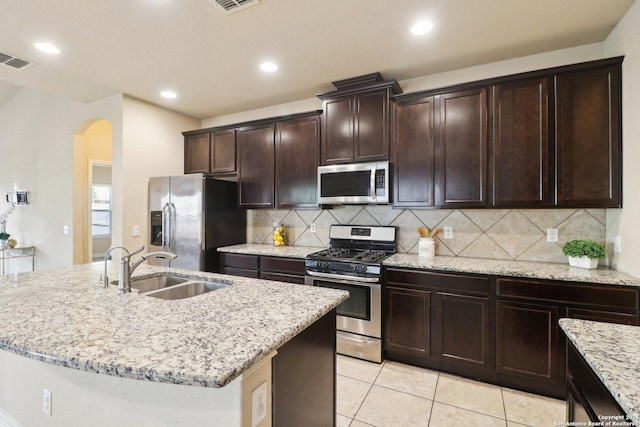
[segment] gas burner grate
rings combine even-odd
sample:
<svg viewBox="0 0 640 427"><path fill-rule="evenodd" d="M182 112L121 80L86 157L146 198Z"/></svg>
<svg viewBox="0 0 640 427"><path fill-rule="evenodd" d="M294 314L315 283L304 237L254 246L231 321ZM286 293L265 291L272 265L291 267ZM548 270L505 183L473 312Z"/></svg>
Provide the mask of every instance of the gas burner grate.
<svg viewBox="0 0 640 427"><path fill-rule="evenodd" d="M379 250L368 250L357 253L354 259L359 260L376 262L382 260L388 256L386 252Z"/></svg>

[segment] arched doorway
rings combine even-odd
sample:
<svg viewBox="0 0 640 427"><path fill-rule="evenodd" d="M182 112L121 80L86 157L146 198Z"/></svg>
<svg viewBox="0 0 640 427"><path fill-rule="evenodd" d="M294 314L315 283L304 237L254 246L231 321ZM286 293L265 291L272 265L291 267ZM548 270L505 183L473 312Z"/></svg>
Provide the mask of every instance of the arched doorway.
<svg viewBox="0 0 640 427"><path fill-rule="evenodd" d="M82 124L73 135L73 193L74 197L73 232L73 258L74 264L91 262L95 259L101 259L111 243L112 231L111 198L112 126L109 121L102 119L91 119Z"/></svg>

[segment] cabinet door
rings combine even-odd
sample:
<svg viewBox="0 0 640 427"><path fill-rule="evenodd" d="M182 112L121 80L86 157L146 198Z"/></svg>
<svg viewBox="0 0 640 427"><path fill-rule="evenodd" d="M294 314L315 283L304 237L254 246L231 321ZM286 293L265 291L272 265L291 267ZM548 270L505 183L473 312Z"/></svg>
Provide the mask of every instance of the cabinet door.
<svg viewBox="0 0 640 427"><path fill-rule="evenodd" d="M555 106L556 172L556 202L558 206L621 207L621 152L620 115L621 108L620 85L620 66L555 75Z"/></svg>
<svg viewBox="0 0 640 427"><path fill-rule="evenodd" d="M320 141L319 116L310 117L280 122L276 124L276 203L278 208L307 207L317 207L317 168L319 163Z"/></svg>
<svg viewBox="0 0 640 427"><path fill-rule="evenodd" d="M465 365L480 368L489 369L491 360L490 319L490 303L489 298L460 295L443 292L437 292L436 320L437 338L437 357L442 362L455 365Z"/></svg>
<svg viewBox="0 0 640 427"><path fill-rule="evenodd" d="M224 131L211 133L211 161L210 169L212 174L221 173L227 173L236 172L236 133L235 129L232 129Z"/></svg>
<svg viewBox="0 0 640 427"><path fill-rule="evenodd" d="M439 97L439 111L440 121L438 127L438 139L436 144L437 154L437 162L436 167L438 171L435 191L437 205L445 207L482 207L486 205L487 115L486 88L475 89L444 94Z"/></svg>
<svg viewBox="0 0 640 427"><path fill-rule="evenodd" d="M243 207L266 208L274 206L274 124L258 126L252 126L238 129L239 165L238 181L239 185L239 205Z"/></svg>
<svg viewBox="0 0 640 427"><path fill-rule="evenodd" d="M364 161L387 160L389 157L389 101L388 90L384 89L355 95L354 142L354 161Z"/></svg>
<svg viewBox="0 0 640 427"><path fill-rule="evenodd" d="M406 103L398 103L394 105L393 126L394 199L393 204L399 207L434 206L435 156L434 97L428 97Z"/></svg>
<svg viewBox="0 0 640 427"><path fill-rule="evenodd" d="M496 370L500 373L549 383L560 384L563 380L558 362L559 357L558 342L558 306L538 305L501 301L497 301L496 332Z"/></svg>
<svg viewBox="0 0 640 427"><path fill-rule="evenodd" d="M184 143L184 170L185 174L192 173L209 173L210 143L210 138L209 133L203 133L201 134L185 136Z"/></svg>
<svg viewBox="0 0 640 427"><path fill-rule="evenodd" d="M322 131L321 161L323 165L337 163L345 163L353 160L354 137L353 108L353 96L346 96L333 99L325 100L323 104L324 111Z"/></svg>
<svg viewBox="0 0 640 427"><path fill-rule="evenodd" d="M431 357L430 343L431 339L430 329L431 303L430 292L421 290L388 286L385 290L385 316L386 320L385 333L385 350L395 355L406 356L415 359L424 360Z"/></svg>
<svg viewBox="0 0 640 427"><path fill-rule="evenodd" d="M517 206L528 207L549 205L548 175L549 171L548 116L548 95L546 78L537 78L494 86L493 91L492 178L492 193L493 205L497 207L508 207Z"/></svg>

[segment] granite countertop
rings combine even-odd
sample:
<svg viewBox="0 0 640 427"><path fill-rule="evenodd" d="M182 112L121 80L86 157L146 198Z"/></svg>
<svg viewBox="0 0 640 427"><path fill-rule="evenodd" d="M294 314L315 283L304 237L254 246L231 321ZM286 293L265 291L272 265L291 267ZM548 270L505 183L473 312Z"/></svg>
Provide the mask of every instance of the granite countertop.
<svg viewBox="0 0 640 427"><path fill-rule="evenodd" d="M19 274L16 282L14 275L0 277L0 349L49 363L85 371L143 380L210 387L224 386L285 343L348 297L348 292L217 274L142 265L134 272L134 277L149 277L167 272L196 279L200 278L232 284L227 287L195 297L179 300L166 300L142 296L136 291L120 296L114 284L104 290L97 280L103 270L102 262L59 269ZM117 263L111 262L110 277L117 278Z"/></svg>
<svg viewBox="0 0 640 427"><path fill-rule="evenodd" d="M233 253L255 255L271 256L293 258L300 258L304 259L307 255L326 249L325 247L297 246L276 246L265 244L237 244L239 245L228 246L218 248L218 252Z"/></svg>
<svg viewBox="0 0 640 427"><path fill-rule="evenodd" d="M420 257L416 254L398 253L384 260L383 265L391 267L402 267L414 269L491 275L581 282L627 286L640 287L640 279L617 271L617 270L602 266L592 270L571 267L566 263L515 261L474 258L437 256L433 258ZM263 244L242 244L218 248L219 252L298 258L304 258L310 254L326 248L320 247L290 246L279 247Z"/></svg>
<svg viewBox="0 0 640 427"><path fill-rule="evenodd" d="M623 410L636 425L640 419L640 372L638 368L640 364L640 327L634 326L565 318L559 321L560 326L581 355L607 388Z"/></svg>
<svg viewBox="0 0 640 427"><path fill-rule="evenodd" d="M500 260L456 257L446 257L438 256L431 258L420 257L414 254L394 254L382 263L387 266L401 267L448 272L455 272L542 279L583 282L627 286L640 287L640 279L631 276L603 266L593 270L571 267L567 264L561 263L535 262Z"/></svg>

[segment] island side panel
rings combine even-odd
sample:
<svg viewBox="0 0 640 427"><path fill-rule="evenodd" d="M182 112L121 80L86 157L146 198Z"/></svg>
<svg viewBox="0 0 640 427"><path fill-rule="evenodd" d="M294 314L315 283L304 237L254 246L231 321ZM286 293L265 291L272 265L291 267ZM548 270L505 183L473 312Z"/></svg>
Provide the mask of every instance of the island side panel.
<svg viewBox="0 0 640 427"><path fill-rule="evenodd" d="M273 426L278 427L318 427L335 426L336 392L336 310L334 309L280 348L272 363L273 379Z"/></svg>

